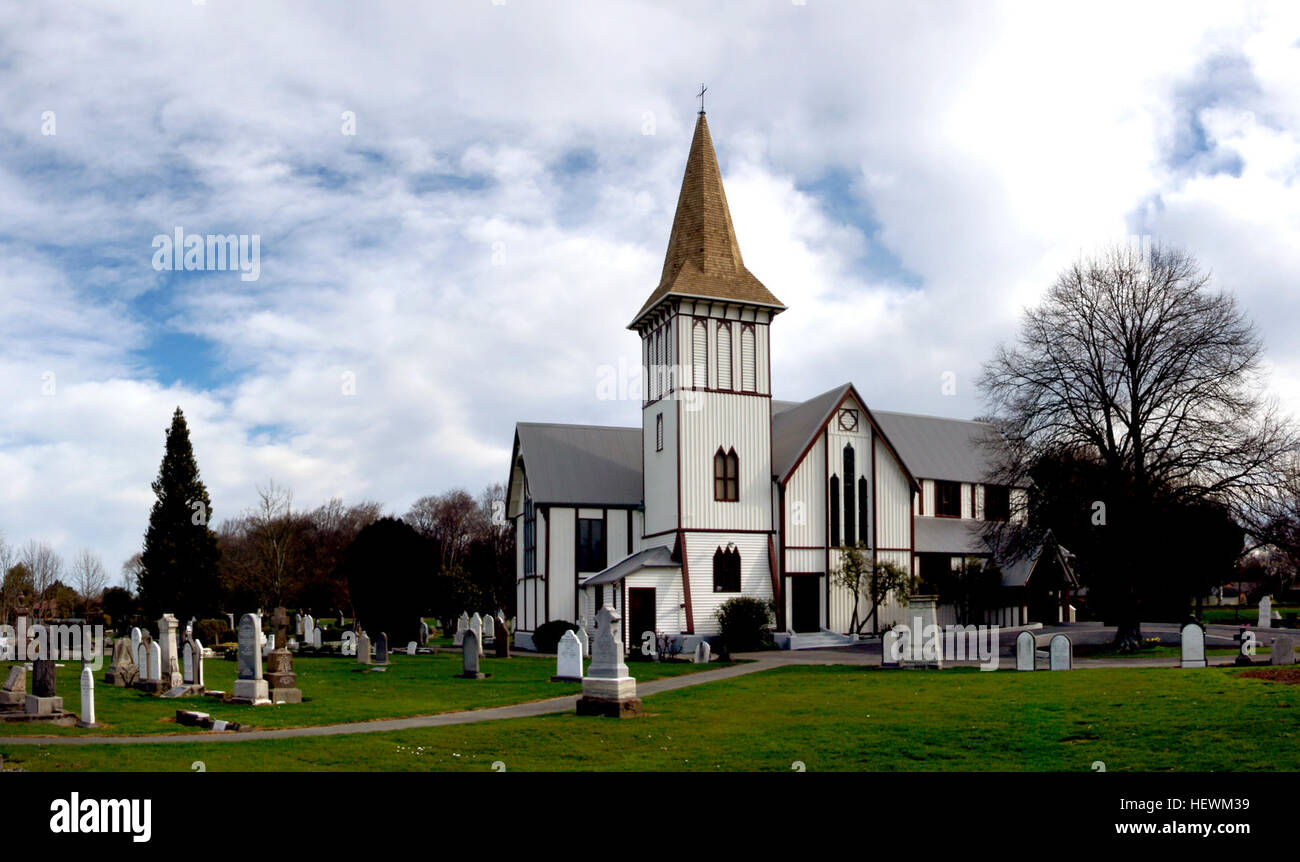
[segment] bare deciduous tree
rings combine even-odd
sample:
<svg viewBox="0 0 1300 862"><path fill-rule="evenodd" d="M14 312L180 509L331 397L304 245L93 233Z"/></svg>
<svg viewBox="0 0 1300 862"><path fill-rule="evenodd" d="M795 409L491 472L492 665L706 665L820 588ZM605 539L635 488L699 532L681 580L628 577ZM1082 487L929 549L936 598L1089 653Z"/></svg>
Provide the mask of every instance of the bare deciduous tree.
<svg viewBox="0 0 1300 862"><path fill-rule="evenodd" d="M19 552L20 561L31 576L34 595L26 597L34 610L33 616L40 618L41 614L36 612L39 602L50 588L59 580L63 570L63 560L49 544L31 539Z"/></svg>
<svg viewBox="0 0 1300 862"><path fill-rule="evenodd" d="M85 608L101 595L108 582L108 576L100 556L88 549L83 549L77 554L72 563L71 576L74 588L78 593Z"/></svg>
<svg viewBox="0 0 1300 862"><path fill-rule="evenodd" d="M1296 444L1294 429L1264 394L1260 370L1262 343L1232 296L1212 289L1210 277L1187 252L1156 246L1147 254L1123 245L1077 262L1062 272L1039 305L1025 311L1017 344L1000 348L984 370L979 384L1004 436L995 483L1024 487L1035 465L1059 452L1081 453L1103 465L1114 500L1108 500L1116 554L1106 564L1121 568L1133 600L1125 602L1116 639L1122 642L1138 637L1137 585L1152 558L1142 541L1142 521L1157 498L1182 502L1210 499L1243 511L1276 486L1280 461ZM1014 519L993 538L1009 546L1019 523Z"/></svg>

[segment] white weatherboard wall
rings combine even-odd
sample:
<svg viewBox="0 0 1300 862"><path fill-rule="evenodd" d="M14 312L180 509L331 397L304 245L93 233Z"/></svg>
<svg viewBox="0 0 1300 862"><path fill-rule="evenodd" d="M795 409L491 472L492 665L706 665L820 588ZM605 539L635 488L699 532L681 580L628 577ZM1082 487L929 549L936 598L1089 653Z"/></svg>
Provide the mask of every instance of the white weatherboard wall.
<svg viewBox="0 0 1300 862"><path fill-rule="evenodd" d="M695 392L702 409L682 411L681 470L684 478L682 492L683 527L732 530L771 530L770 486L771 482L770 404L767 398L703 392ZM714 500L714 456L720 446L725 451L734 448L739 460L739 502L719 502Z"/></svg>
<svg viewBox="0 0 1300 862"><path fill-rule="evenodd" d="M763 534L687 533L685 539L687 548L694 628L694 634L709 635L720 633L715 611L727 600L741 595L769 600L773 597L768 551L768 536ZM742 593L713 593L713 556L719 546L724 548L730 542L735 543L741 557Z"/></svg>
<svg viewBox="0 0 1300 862"><path fill-rule="evenodd" d="M656 533L677 528L677 503L678 497L677 480L678 412L682 403L673 398L664 398L646 407L643 412L643 478L645 494L645 533ZM656 451L656 416L663 414L663 449Z"/></svg>
<svg viewBox="0 0 1300 862"><path fill-rule="evenodd" d="M547 572L547 585L549 596L549 619L576 620L575 593L576 509L564 507L555 507L550 510L550 547Z"/></svg>
<svg viewBox="0 0 1300 862"><path fill-rule="evenodd" d="M787 483L785 497L785 544L787 548L810 547L823 548L826 540L826 493L825 440L820 434L801 464L797 467ZM821 571L824 564L824 559L816 564L816 569L795 568L787 551L786 571Z"/></svg>
<svg viewBox="0 0 1300 862"><path fill-rule="evenodd" d="M906 476L883 441L878 438L875 442L876 450L876 502L878 507L876 524L879 534L876 547L887 549L912 549L912 519L909 514L912 506L913 490ZM905 553L900 564L906 569L911 561Z"/></svg>

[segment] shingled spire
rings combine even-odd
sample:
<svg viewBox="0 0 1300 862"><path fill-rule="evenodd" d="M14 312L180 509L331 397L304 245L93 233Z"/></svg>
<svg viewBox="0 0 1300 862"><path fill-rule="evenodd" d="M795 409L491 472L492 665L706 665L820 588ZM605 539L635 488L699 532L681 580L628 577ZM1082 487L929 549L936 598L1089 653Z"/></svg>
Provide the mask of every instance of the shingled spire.
<svg viewBox="0 0 1300 862"><path fill-rule="evenodd" d="M730 215L705 114L701 111L698 117L679 196L660 283L638 313L630 328L634 328L643 316L668 296L715 299L771 307L776 313L785 308L778 299L745 268Z"/></svg>

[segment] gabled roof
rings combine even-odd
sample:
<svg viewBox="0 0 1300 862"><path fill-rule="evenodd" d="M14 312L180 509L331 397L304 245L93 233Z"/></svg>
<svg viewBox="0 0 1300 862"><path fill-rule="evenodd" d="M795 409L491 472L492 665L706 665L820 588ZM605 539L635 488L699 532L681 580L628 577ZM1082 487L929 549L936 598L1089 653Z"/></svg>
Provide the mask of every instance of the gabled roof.
<svg viewBox="0 0 1300 862"><path fill-rule="evenodd" d="M771 307L778 311L785 309L776 297L745 268L730 215L705 115L700 111L691 144L659 285L638 312L629 328L634 328L644 315L670 295L724 300Z"/></svg>
<svg viewBox="0 0 1300 862"><path fill-rule="evenodd" d="M873 413L850 382L801 403L772 401L772 471L778 481L784 483L801 462L837 407L850 395L863 408L867 421L880 436L912 486L918 488L916 474L901 456L886 432L876 421Z"/></svg>
<svg viewBox="0 0 1300 862"><path fill-rule="evenodd" d="M1012 562L1002 569L1002 586L1025 586L1038 569L1041 562L1055 561L1059 567L1063 576L1073 586L1078 587L1079 581L1074 566L1075 555L1059 544L1049 530L1042 543L1031 553Z"/></svg>
<svg viewBox="0 0 1300 862"><path fill-rule="evenodd" d="M642 501L642 430L636 428L527 423L518 423L516 427L515 465L522 456L530 494L535 503L558 503L599 506L639 506ZM516 467L512 465L512 484Z"/></svg>
<svg viewBox="0 0 1300 862"><path fill-rule="evenodd" d="M989 453L981 443L995 433L993 426L987 423L914 414L875 411L873 415L914 475L921 478L973 483L983 483L989 480L993 465Z"/></svg>
<svg viewBox="0 0 1300 862"><path fill-rule="evenodd" d="M583 581L581 586L585 587L616 582L637 571L650 568L677 570L681 569L681 563L673 560L671 548L664 546L656 546L641 550Z"/></svg>

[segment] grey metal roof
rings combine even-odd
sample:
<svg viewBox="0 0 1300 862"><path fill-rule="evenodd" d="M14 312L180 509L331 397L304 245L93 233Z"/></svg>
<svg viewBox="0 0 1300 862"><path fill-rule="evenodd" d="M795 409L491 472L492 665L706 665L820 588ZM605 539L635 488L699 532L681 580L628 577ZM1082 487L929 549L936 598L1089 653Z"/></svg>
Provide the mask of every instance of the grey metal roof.
<svg viewBox="0 0 1300 862"><path fill-rule="evenodd" d="M1049 535L1048 540L1036 548L1034 552L1014 561L1002 569L1002 586L1025 586L1036 571L1039 565L1044 559L1044 550L1051 549L1046 559L1055 558L1065 576L1074 586L1078 586L1078 576L1074 569L1074 555L1065 548L1061 546Z"/></svg>
<svg viewBox="0 0 1300 862"><path fill-rule="evenodd" d="M925 516L916 516L914 520L916 553L989 554L991 550L982 538L983 521Z"/></svg>
<svg viewBox="0 0 1300 862"><path fill-rule="evenodd" d="M671 549L665 546L656 546L636 552L603 571L594 575L582 582L581 586L585 587L616 582L641 569L654 568L677 570L681 568L680 563L673 561Z"/></svg>
<svg viewBox="0 0 1300 862"><path fill-rule="evenodd" d="M912 414L872 410L872 414L911 472L919 478L984 484L990 476L993 467L989 454L980 444L995 432L988 423Z"/></svg>
<svg viewBox="0 0 1300 862"><path fill-rule="evenodd" d="M820 431L830 412L851 388L851 384L844 384L802 403L773 401L771 438L772 448L772 468L773 474L784 479L812 440Z"/></svg>
<svg viewBox="0 0 1300 862"><path fill-rule="evenodd" d="M642 504L642 433L640 428L524 423L517 423L516 430L530 494L534 502L601 505L636 506Z"/></svg>

